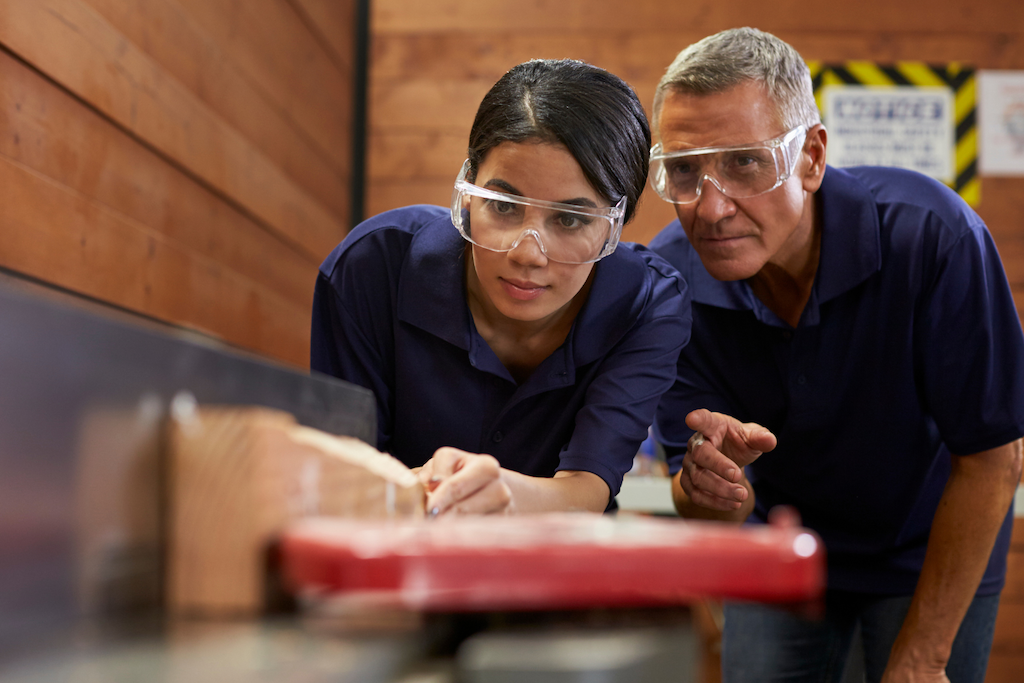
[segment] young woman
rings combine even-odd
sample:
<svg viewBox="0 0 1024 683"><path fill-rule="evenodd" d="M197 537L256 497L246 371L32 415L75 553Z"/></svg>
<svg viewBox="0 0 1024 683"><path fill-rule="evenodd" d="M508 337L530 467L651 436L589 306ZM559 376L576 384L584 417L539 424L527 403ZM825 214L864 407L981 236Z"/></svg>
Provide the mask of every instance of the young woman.
<svg viewBox="0 0 1024 683"><path fill-rule="evenodd" d="M623 224L631 219L647 178L650 131L642 106L629 86L612 74L581 62L536 60L515 66L494 85L480 105L470 135L468 157L455 183L451 209L418 205L387 212L358 225L322 264L314 295L311 367L373 390L378 404L378 448L417 468L430 491L427 503L430 514L602 510L609 508L651 423L658 400L675 379L677 355L689 338L690 312L686 284L676 272L642 246L617 243Z"/></svg>

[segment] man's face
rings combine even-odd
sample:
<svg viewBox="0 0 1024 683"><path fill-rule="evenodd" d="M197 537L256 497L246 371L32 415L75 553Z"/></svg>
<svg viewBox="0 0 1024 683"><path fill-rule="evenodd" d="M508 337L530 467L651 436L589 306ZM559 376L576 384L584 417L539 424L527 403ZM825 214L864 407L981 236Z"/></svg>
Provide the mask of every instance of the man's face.
<svg viewBox="0 0 1024 683"><path fill-rule="evenodd" d="M792 176L775 189L757 196L740 199L727 198L712 182L704 182L699 197L692 203L674 205L687 236L709 273L718 280L738 280L754 277L769 263L788 270L803 259L812 247L813 215L813 193L819 187L824 163L824 149L822 145L819 171L806 151L817 135L824 136L821 126L813 128L803 150L798 155ZM703 95L675 92L667 92L660 111L658 132L663 151L667 153L690 149L752 145L778 137L786 133L774 107L759 83L749 81L722 92Z"/></svg>

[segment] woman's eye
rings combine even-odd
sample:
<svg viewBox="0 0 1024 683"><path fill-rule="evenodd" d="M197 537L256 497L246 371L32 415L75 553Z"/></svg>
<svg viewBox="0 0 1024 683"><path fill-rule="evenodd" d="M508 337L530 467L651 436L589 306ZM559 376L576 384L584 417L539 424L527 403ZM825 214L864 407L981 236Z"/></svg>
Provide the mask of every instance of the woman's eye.
<svg viewBox="0 0 1024 683"><path fill-rule="evenodd" d="M515 207L512 203L508 202L498 201L497 200L492 202L492 207L495 212L501 214L508 214L513 212Z"/></svg>
<svg viewBox="0 0 1024 683"><path fill-rule="evenodd" d="M590 224L592 220L582 216L571 214L560 214L557 219L559 227L568 230L578 230Z"/></svg>

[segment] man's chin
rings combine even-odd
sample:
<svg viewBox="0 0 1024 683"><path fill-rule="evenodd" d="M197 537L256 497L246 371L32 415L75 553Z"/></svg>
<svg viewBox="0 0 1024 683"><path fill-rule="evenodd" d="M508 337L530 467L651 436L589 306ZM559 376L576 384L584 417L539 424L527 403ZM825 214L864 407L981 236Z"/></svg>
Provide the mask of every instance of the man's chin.
<svg viewBox="0 0 1024 683"><path fill-rule="evenodd" d="M759 266L744 262L733 260L707 258L701 256L702 263L710 275L715 279L721 281L732 281L745 280L756 275L760 268Z"/></svg>

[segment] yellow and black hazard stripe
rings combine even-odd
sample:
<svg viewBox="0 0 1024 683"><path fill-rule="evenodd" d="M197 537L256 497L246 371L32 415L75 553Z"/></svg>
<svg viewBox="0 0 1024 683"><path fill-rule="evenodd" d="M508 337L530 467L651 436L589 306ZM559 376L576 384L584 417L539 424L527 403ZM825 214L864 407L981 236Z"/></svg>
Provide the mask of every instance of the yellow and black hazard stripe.
<svg viewBox="0 0 1024 683"><path fill-rule="evenodd" d="M823 111L823 87L830 85L901 86L937 86L950 88L954 92L955 136L955 179L951 186L966 201L974 207L980 202L980 181L977 175L978 149L975 70L956 63L937 65L909 61L883 65L865 61L852 61L840 63L827 63L808 61L818 108Z"/></svg>

